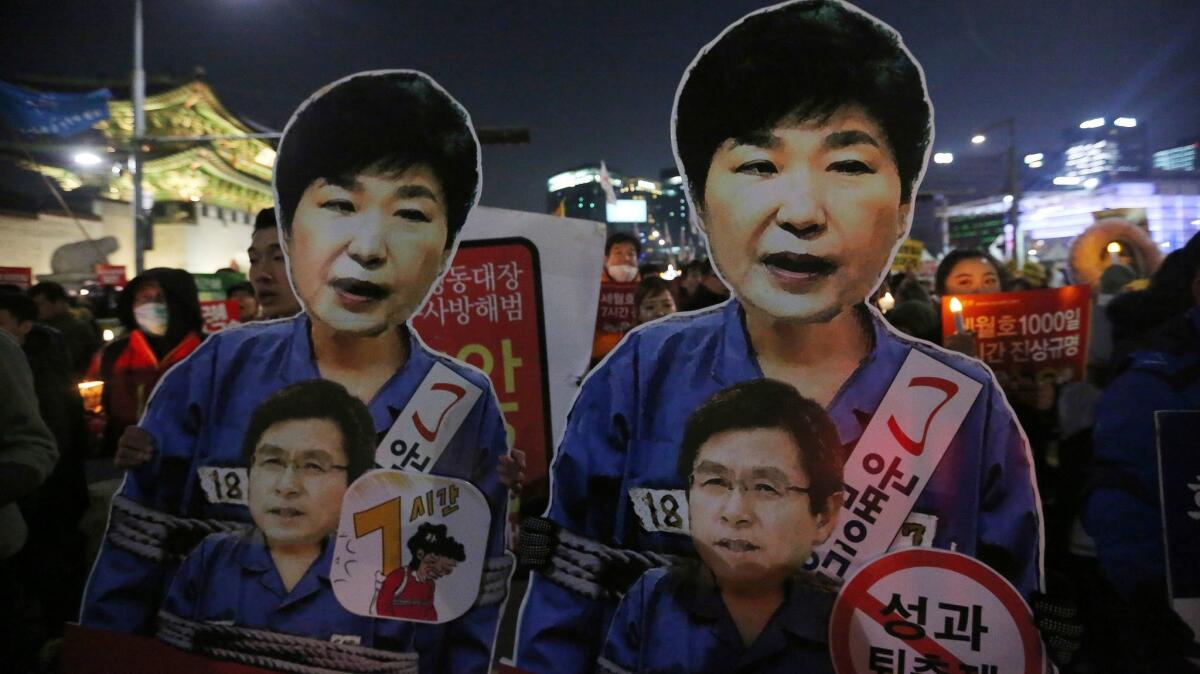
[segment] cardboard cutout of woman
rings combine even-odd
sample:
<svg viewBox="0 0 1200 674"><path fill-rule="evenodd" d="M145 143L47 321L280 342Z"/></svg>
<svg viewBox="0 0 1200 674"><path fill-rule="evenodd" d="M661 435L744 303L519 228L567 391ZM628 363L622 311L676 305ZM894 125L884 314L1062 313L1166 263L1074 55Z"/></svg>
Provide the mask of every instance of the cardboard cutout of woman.
<svg viewBox="0 0 1200 674"><path fill-rule="evenodd" d="M154 458L129 473L116 500L105 541L87 589L81 620L86 626L152 634L155 613L178 557L192 547L171 529L195 530L194 522L246 521L247 464L239 452L252 410L273 392L293 382L317 378L332 379L367 404L377 433L385 435L403 418L410 424L429 391L446 377L471 394L455 399L435 426L421 427L439 452L424 455L423 471L469 481L485 495L491 510L487 552L489 559L504 560L503 535L507 494L496 473L497 458L508 452L503 421L489 378L475 369L427 348L408 326L453 255L458 235L478 198L480 179L479 146L467 112L428 76L412 71L376 71L353 75L324 87L299 108L284 131L274 172L280 230L291 282L305 311L296 317L245 326L216 334L162 379L139 426L153 438ZM441 625L406 625L421 652L421 671L487 671L500 605L472 607L463 617ZM174 522L157 553L129 543L120 533L146 520Z"/></svg>
<svg viewBox="0 0 1200 674"><path fill-rule="evenodd" d="M871 529L869 545L847 542L841 529L815 552L815 569L838 579L895 544L921 544L985 557L1027 597L1041 585L1042 521L1030 454L1021 430L991 373L982 363L898 334L864 301L882 279L910 226L913 202L931 144L932 113L921 70L894 30L847 4L833 0L809 0L772 6L738 21L702 50L685 75L676 96L672 133L678 166L718 271L734 298L709 310L671 316L638 328L589 376L575 402L552 469L552 495L542 540L545 564L532 577L519 624L516 666L531 672L585 672L594 666L618 598L638 569L660 564L666 555L695 556L687 528L687 484L676 472L682 424L709 396L734 383L765 377L781 380L824 407L834 421L847 461L847 479L875 468L872 498L854 502L849 492L842 522ZM939 457L923 475L894 474L895 461L924 459ZM876 436L876 427L890 439L874 454L859 457L859 438ZM886 396L896 379L902 389L897 396ZM583 552L597 565L579 563Z"/></svg>

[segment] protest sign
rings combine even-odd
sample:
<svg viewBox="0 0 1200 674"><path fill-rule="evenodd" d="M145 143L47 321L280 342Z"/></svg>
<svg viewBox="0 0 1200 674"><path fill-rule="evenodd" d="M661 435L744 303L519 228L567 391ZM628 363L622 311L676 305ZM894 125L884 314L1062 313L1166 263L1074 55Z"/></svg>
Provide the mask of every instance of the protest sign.
<svg viewBox="0 0 1200 674"><path fill-rule="evenodd" d="M910 238L905 240L900 246L893 260L891 270L893 273L904 272L917 272L921 270L922 255L925 249L924 243L919 240Z"/></svg>
<svg viewBox="0 0 1200 674"><path fill-rule="evenodd" d="M468 218L457 253L443 277L412 324L429 346L481 369L490 378L504 414L510 445L526 452L527 494L544 491L553 440L560 432L579 377L586 371L592 322L585 307L595 306L600 263L594 251L603 247L603 229L600 223L478 206ZM572 316L578 320L547 320L553 316Z"/></svg>
<svg viewBox="0 0 1200 674"><path fill-rule="evenodd" d="M1200 452L1196 452L1200 429L1200 411L1155 411L1161 503L1167 563L1167 579L1172 608L1191 627L1194 637L1200 642Z"/></svg>
<svg viewBox="0 0 1200 674"><path fill-rule="evenodd" d="M942 297L942 332L945 337L957 331L955 313L951 309L951 300L957 298L962 304L961 316L965 329L975 332L979 358L989 365L1005 390L1046 379L1060 383L1082 380L1084 376L1090 316L1090 287L1077 285L1060 288L1014 292L948 296Z"/></svg>
<svg viewBox="0 0 1200 674"><path fill-rule="evenodd" d="M122 265L99 264L95 265L96 282L102 286L123 286L127 283L126 272L126 267Z"/></svg>
<svg viewBox="0 0 1200 674"><path fill-rule="evenodd" d="M221 300L202 300L200 304L203 321L203 330L205 334L213 334L231 325L240 323L240 307L237 299Z"/></svg>
<svg viewBox="0 0 1200 674"><path fill-rule="evenodd" d="M831 653L837 674L865 674L881 672L939 671L966 674L1041 674L1045 665L1042 646L1029 609L1017 591L1004 578L984 564L962 554L940 550L911 549L891 553L863 567L844 585L835 602L829 626Z"/></svg>
<svg viewBox="0 0 1200 674"><path fill-rule="evenodd" d="M32 284L32 268L28 267L0 267L0 284L14 285L23 290L28 290Z"/></svg>
<svg viewBox="0 0 1200 674"><path fill-rule="evenodd" d="M338 601L345 608L359 615L421 622L440 623L455 619L471 607L478 595L485 558L488 528L479 524L490 520L487 501L473 485L465 481L393 470L370 471L351 486L344 498L330 577Z"/></svg>
<svg viewBox="0 0 1200 674"><path fill-rule="evenodd" d="M634 299L638 283L623 283L611 281L601 282L596 321L596 329L601 332L610 333L626 333L635 325L637 314Z"/></svg>

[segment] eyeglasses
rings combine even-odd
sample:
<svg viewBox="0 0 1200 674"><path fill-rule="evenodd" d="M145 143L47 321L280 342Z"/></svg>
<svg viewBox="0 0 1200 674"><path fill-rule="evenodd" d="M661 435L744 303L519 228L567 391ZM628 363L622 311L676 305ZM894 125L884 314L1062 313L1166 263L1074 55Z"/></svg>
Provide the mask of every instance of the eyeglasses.
<svg viewBox="0 0 1200 674"><path fill-rule="evenodd" d="M735 480L719 475L697 475L693 473L689 478L690 486L707 495L717 497L726 497L732 494L736 486L746 498L758 502L769 502L782 500L791 494L810 494L810 487L802 487L763 477L751 477Z"/></svg>
<svg viewBox="0 0 1200 674"><path fill-rule="evenodd" d="M254 468L265 473L276 475L284 473L289 465L304 477L321 477L330 473L335 470L344 471L348 469L348 465L335 465L330 459L318 456L308 456L300 458L286 458L281 454L255 455Z"/></svg>

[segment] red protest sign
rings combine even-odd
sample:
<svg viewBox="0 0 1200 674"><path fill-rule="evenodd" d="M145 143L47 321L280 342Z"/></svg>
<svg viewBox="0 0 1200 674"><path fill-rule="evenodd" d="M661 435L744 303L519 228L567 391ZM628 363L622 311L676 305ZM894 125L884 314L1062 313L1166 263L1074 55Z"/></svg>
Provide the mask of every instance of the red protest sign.
<svg viewBox="0 0 1200 674"><path fill-rule="evenodd" d="M831 654L837 674L865 674L883 671L932 671L999 674L1039 674L1044 671L1044 652L1030 611L1016 590L1000 575L977 560L958 553L931 549L908 549L885 555L865 566L846 583L835 602L830 621Z"/></svg>
<svg viewBox="0 0 1200 674"><path fill-rule="evenodd" d="M28 290L32 284L32 269L29 267L0 267L0 284L9 284L17 286L23 290Z"/></svg>
<svg viewBox="0 0 1200 674"><path fill-rule="evenodd" d="M429 346L481 369L490 377L505 417L510 445L526 452L528 479L533 480L546 475L551 433L540 264L536 247L527 239L516 237L462 241L451 265L412 324Z"/></svg>
<svg viewBox="0 0 1200 674"><path fill-rule="evenodd" d="M950 308L950 300L956 297L963 305L962 317L965 329L975 332L978 348L978 357L992 368L1005 390L1011 390L1013 385L1026 380L1035 382L1047 377L1060 382L1083 379L1085 373L1090 314L1090 289L1085 284L1060 288L1017 292L948 296L942 298L942 329L944 337L956 332L955 317Z"/></svg>
<svg viewBox="0 0 1200 674"><path fill-rule="evenodd" d="M200 302L203 321L203 330L205 334L213 334L240 320L240 307L237 300L233 299L226 300L209 300Z"/></svg>
<svg viewBox="0 0 1200 674"><path fill-rule="evenodd" d="M123 286L127 284L126 275L126 267L123 265L95 264L95 268L96 280L99 285L106 286Z"/></svg>
<svg viewBox="0 0 1200 674"><path fill-rule="evenodd" d="M597 331L608 333L625 333L632 329L636 323L636 310L634 299L638 283L601 282L596 327Z"/></svg>

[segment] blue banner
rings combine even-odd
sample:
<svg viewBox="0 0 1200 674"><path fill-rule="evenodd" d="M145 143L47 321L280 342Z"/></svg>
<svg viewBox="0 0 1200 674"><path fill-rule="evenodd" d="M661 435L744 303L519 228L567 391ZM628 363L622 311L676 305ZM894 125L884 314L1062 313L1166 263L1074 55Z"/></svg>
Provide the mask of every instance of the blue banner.
<svg viewBox="0 0 1200 674"><path fill-rule="evenodd" d="M108 100L113 96L106 88L83 94L70 94L34 91L0 81L0 113L11 127L21 133L64 137L73 135L89 128L96 123L109 117Z"/></svg>

